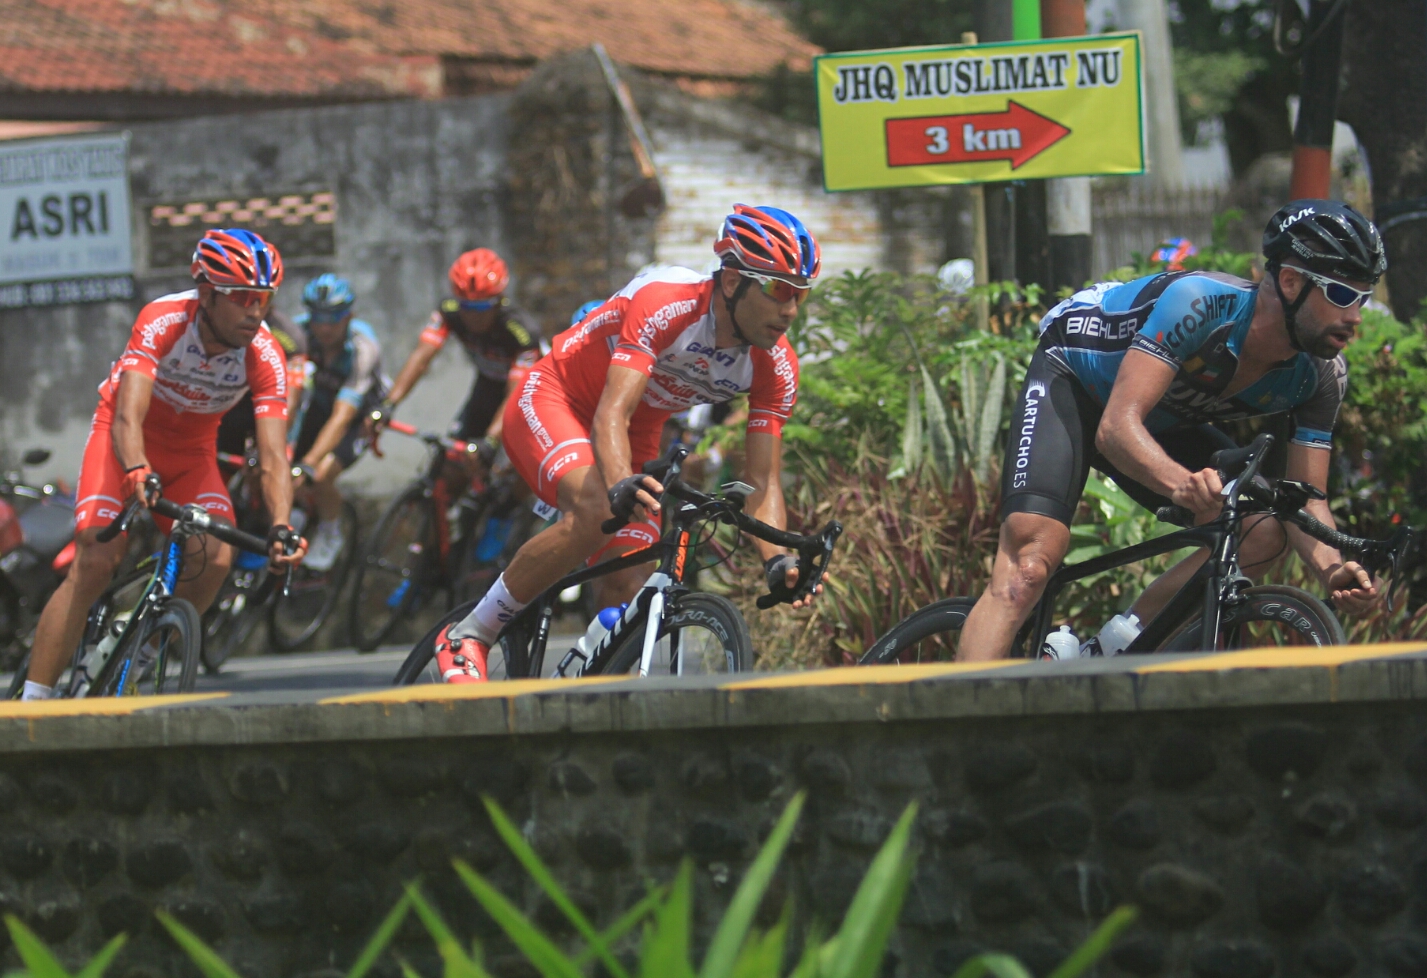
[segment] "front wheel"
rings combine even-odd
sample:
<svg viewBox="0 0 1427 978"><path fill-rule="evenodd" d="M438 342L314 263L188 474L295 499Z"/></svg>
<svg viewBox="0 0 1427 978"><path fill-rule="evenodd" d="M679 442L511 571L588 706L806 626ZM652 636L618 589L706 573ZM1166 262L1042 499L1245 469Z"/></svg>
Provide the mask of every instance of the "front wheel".
<svg viewBox="0 0 1427 978"><path fill-rule="evenodd" d="M182 598L168 598L159 613L146 618L114 652L105 674L87 695L158 695L191 692L195 686L202 644L202 627L198 613L192 604Z"/></svg>
<svg viewBox="0 0 1427 978"><path fill-rule="evenodd" d="M920 609L898 623L870 646L859 661L861 665L954 661L958 650L960 633L976 599L968 597L952 597L943 599Z"/></svg>
<svg viewBox="0 0 1427 978"><path fill-rule="evenodd" d="M1223 613L1221 627L1224 649L1247 649L1269 647L1321 646L1346 644L1346 636L1341 624L1328 606L1313 595L1294 587L1281 585L1266 585L1249 588L1242 592L1243 602ZM1158 651L1181 652L1209 650L1213 644L1204 640L1200 611L1196 611L1171 636Z"/></svg>
<svg viewBox="0 0 1427 978"><path fill-rule="evenodd" d="M437 559L433 505L428 496L430 489L423 483L415 483L396 498L380 519L371 537L361 549L356 565L349 623L352 642L360 651L372 651L390 636L400 622L410 613L427 584L433 560Z"/></svg>
<svg viewBox="0 0 1427 978"><path fill-rule="evenodd" d="M656 672L680 675L700 675L751 671L753 659L752 643L744 617L731 602L721 596L692 591L674 598L661 623L650 667L651 674ZM641 626L631 628L611 654L603 674L621 674L637 670L641 663L646 628Z"/></svg>

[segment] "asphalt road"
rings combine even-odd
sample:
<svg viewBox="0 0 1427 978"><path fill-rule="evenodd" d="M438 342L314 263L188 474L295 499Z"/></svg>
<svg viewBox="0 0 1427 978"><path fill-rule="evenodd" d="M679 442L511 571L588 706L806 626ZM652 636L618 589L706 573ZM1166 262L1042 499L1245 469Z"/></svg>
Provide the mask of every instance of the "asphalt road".
<svg viewBox="0 0 1427 978"><path fill-rule="evenodd" d="M308 653L271 653L263 655L235 657L226 662L219 674L214 676L199 674L196 691L226 691L236 693L330 690L341 691L384 688L391 685L393 677L409 651L407 647L389 647L370 653L358 653L351 649ZM546 674L551 673L564 651L574 643L578 635L551 635L546 656Z"/></svg>

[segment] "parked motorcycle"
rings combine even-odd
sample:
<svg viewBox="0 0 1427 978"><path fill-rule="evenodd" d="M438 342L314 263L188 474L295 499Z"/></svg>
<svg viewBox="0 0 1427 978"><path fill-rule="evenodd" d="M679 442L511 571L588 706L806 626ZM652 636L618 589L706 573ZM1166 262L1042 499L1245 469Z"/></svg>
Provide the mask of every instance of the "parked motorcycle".
<svg viewBox="0 0 1427 978"><path fill-rule="evenodd" d="M72 564L75 552L73 525L76 499L71 490L51 482L37 487L23 482L22 471L8 471L0 479L0 664L9 669L26 653L40 612ZM30 449L21 457L22 468L43 465L52 455L47 449Z"/></svg>

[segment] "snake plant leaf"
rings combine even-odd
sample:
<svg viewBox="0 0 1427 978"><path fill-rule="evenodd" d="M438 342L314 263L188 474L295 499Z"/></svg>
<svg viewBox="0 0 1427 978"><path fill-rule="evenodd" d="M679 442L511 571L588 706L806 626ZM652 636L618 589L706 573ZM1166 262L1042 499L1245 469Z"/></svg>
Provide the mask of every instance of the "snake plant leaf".
<svg viewBox="0 0 1427 978"><path fill-rule="evenodd" d="M1122 906L1113 911L1097 928L1095 932L1052 972L1049 978L1077 978L1091 968L1109 949L1122 932L1134 922L1138 915L1137 908L1130 906Z"/></svg>
<svg viewBox="0 0 1427 978"><path fill-rule="evenodd" d="M652 921L646 922L640 962L640 978L694 978L690 955L693 865L687 858L681 863L667 897L654 913Z"/></svg>
<svg viewBox="0 0 1427 978"><path fill-rule="evenodd" d="M155 915L206 978L239 978L238 974L229 966L203 941L166 912L159 910ZM35 978L43 978L37 973Z"/></svg>
<svg viewBox="0 0 1427 978"><path fill-rule="evenodd" d="M454 865L459 876L487 912L544 978L583 978L579 968L512 903L494 887L464 862L457 860ZM420 905L413 902L419 914Z"/></svg>
<svg viewBox="0 0 1427 978"><path fill-rule="evenodd" d="M994 363L986 386L984 400L981 406L975 444L975 461L974 474L978 484L985 485L989 476L989 466L996 447L1005 400L1007 368L1005 358L998 352L993 357Z"/></svg>
<svg viewBox="0 0 1427 978"><path fill-rule="evenodd" d="M872 862L849 907L836 937L836 955L823 955L822 972L825 978L871 978L880 972L888 938L897 920L914 868L914 861L909 851L910 837L918 806L913 801L905 810Z"/></svg>
<svg viewBox="0 0 1427 978"><path fill-rule="evenodd" d="M348 972L347 978L362 978L374 965L394 937L404 920L411 905L409 896L404 894L387 914Z"/></svg>

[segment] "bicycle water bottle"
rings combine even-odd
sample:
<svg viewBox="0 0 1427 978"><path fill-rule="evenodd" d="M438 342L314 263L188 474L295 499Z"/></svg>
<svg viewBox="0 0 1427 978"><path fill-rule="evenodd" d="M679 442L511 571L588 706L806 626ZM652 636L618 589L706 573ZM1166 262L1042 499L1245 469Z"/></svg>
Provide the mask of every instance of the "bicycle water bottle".
<svg viewBox="0 0 1427 978"><path fill-rule="evenodd" d="M1062 625L1060 629L1047 635L1038 658L1052 660L1061 660L1076 659L1080 657L1080 641L1068 625Z"/></svg>
<svg viewBox="0 0 1427 978"><path fill-rule="evenodd" d="M606 635L622 617L627 604L623 604L619 606L612 606L601 610L589 625L584 636L577 640L576 646L580 653L588 657L599 645Z"/></svg>
<svg viewBox="0 0 1427 978"><path fill-rule="evenodd" d="M122 634L133 613L131 610L116 615L104 632L100 640L84 658L79 667L80 674L74 686L76 696L83 696L91 684L92 677L100 673L115 649Z"/></svg>
<svg viewBox="0 0 1427 978"><path fill-rule="evenodd" d="M514 523L513 519L492 517L487 519L482 537L475 547L474 556L477 562L487 563L496 559L504 548Z"/></svg>
<svg viewBox="0 0 1427 978"><path fill-rule="evenodd" d="M1104 625L1095 640L1099 647L1099 655L1112 656L1120 654L1140 633L1143 627L1137 615L1131 614L1117 614Z"/></svg>

